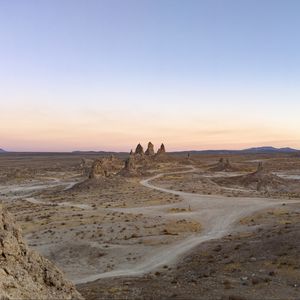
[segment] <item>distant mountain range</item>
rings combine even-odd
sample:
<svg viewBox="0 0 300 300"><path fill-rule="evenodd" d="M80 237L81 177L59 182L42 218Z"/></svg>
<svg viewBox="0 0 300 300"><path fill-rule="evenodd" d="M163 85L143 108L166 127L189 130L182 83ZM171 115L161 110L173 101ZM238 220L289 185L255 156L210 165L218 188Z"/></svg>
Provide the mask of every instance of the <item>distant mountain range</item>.
<svg viewBox="0 0 300 300"><path fill-rule="evenodd" d="M2 153L6 152L6 151L0 148L0 153Z"/></svg>
<svg viewBox="0 0 300 300"><path fill-rule="evenodd" d="M268 153L272 152L287 153L292 153L299 152L300 150L294 149L289 147L281 148L277 148L270 146L264 146L266 147L261 147L251 148L243 150L242 150L243 152L252 153Z"/></svg>
<svg viewBox="0 0 300 300"><path fill-rule="evenodd" d="M180 153L203 154L253 154L261 154L282 153L300 153L300 150L295 149L287 147L283 148L277 148L270 146L265 146L261 147L257 147L249 148L241 150L201 150L183 151L179 151L176 153Z"/></svg>

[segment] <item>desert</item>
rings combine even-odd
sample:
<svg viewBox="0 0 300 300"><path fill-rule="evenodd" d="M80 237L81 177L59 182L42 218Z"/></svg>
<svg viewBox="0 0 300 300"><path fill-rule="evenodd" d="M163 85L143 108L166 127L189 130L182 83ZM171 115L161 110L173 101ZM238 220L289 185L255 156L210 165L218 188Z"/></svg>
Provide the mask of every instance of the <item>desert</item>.
<svg viewBox="0 0 300 300"><path fill-rule="evenodd" d="M159 300L163 299L198 300L300 300L300 61L299 19L300 1L294 0L188 0L47 0L0 0L0 300Z"/></svg>
<svg viewBox="0 0 300 300"><path fill-rule="evenodd" d="M298 153L260 154L233 154L223 158L218 155L167 153L163 144L155 154L150 142L145 153L140 144L128 154L111 154L104 156L93 154L12 154L8 153L0 155L1 177L0 195L2 204L21 226L23 235L30 248L55 264L76 287L83 297L90 299L136 298L140 297L242 299L260 298L266 293L272 292L270 299L279 293L295 300L299 294L299 240L297 236L300 214L300 162Z"/></svg>

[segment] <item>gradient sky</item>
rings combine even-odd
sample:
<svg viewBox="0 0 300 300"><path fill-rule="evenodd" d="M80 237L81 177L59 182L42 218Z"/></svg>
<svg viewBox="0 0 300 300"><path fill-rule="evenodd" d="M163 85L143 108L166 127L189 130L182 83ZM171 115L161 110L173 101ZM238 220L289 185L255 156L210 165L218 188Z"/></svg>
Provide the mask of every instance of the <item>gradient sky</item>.
<svg viewBox="0 0 300 300"><path fill-rule="evenodd" d="M156 145L165 142L167 150L196 149L236 149L264 145L300 147L300 0L97 0L0 0L0 148L17 151L128 150L139 142L146 143L149 139Z"/></svg>

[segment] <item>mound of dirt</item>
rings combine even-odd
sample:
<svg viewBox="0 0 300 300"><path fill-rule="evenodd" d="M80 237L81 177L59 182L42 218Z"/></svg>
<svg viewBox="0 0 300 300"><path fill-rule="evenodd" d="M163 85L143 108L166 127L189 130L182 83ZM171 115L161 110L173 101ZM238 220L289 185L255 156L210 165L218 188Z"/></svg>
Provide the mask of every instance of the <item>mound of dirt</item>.
<svg viewBox="0 0 300 300"><path fill-rule="evenodd" d="M120 176L115 176L111 177L108 177L87 179L74 185L73 187L63 192L66 193L71 193L76 192L74 193L86 192L92 190L96 190L100 188L102 189L111 188L121 183L122 179Z"/></svg>
<svg viewBox="0 0 300 300"><path fill-rule="evenodd" d="M76 290L74 285L64 278L63 274L56 268L54 264L41 256L36 252L29 249L23 239L20 230L9 213L0 205L0 251L1 255L0 260L0 299L70 299L84 299Z"/></svg>

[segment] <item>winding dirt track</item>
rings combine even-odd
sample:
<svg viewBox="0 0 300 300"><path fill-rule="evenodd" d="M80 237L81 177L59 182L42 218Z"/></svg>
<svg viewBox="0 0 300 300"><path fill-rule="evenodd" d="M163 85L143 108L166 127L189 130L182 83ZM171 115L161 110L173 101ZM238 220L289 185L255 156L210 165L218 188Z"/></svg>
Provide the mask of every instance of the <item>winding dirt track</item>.
<svg viewBox="0 0 300 300"><path fill-rule="evenodd" d="M173 263L184 254L201 243L210 240L220 238L236 229L236 222L245 216L266 208L278 205L284 202L291 202L277 199L261 198L236 197L212 196L177 191L164 188L153 185L151 181L165 175L193 172L195 167L187 171L164 173L149 178L140 182L143 186L163 192L178 195L182 197L183 201L175 204L144 207L126 208L118 208L113 210L118 211L132 213L142 213L146 215L155 216L159 215L169 219L174 218L183 217L186 219L197 221L202 224L203 229L200 233L192 235L180 241L160 247L149 255L145 256L144 261L130 266L126 268L102 273L75 280L76 284L90 282L101 278L105 278L121 276L140 276L166 264L169 265ZM185 208L190 207L191 211L180 213L171 213L170 208ZM300 201L292 201L294 203Z"/></svg>

